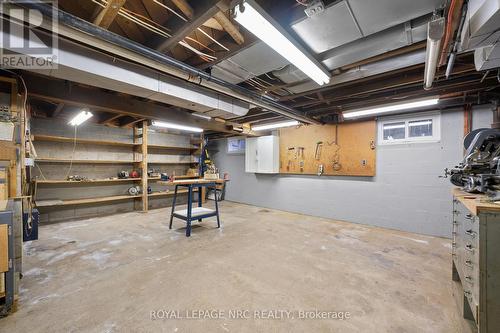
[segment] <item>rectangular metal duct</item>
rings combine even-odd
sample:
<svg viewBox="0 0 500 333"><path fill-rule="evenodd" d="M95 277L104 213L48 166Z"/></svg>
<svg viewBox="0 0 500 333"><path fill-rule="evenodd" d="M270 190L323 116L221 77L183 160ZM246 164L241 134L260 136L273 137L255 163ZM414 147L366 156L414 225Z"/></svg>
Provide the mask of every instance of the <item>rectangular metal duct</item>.
<svg viewBox="0 0 500 333"><path fill-rule="evenodd" d="M225 118L231 118L245 115L249 109L249 103L232 98L166 75L159 74L154 71L70 42L60 39L58 49L58 68L53 70L29 70L49 76L67 80L146 98L203 113L217 111L217 116ZM10 36L12 42L17 43L24 43L24 36Z"/></svg>
<svg viewBox="0 0 500 333"><path fill-rule="evenodd" d="M212 75L232 83L239 83L271 71L285 66L290 63L279 54L264 43L259 41L229 58L220 62L212 68Z"/></svg>
<svg viewBox="0 0 500 333"><path fill-rule="evenodd" d="M470 0L468 3L468 10L461 37L461 50L463 51L494 44L500 39L500 0Z"/></svg>
<svg viewBox="0 0 500 333"><path fill-rule="evenodd" d="M488 46L476 49L474 54L474 58L475 66L476 70L481 71L488 70L500 67L500 43L498 43L493 46Z"/></svg>

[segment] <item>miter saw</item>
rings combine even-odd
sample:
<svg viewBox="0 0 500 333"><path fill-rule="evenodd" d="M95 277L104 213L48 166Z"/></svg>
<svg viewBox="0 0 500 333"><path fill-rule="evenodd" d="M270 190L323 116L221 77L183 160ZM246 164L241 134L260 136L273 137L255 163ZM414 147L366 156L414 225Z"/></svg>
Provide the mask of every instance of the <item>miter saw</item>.
<svg viewBox="0 0 500 333"><path fill-rule="evenodd" d="M494 197L494 200L500 200L500 129L494 129L482 128L470 132L464 139L464 147L466 150L464 160L457 166L450 170L445 168L445 177L450 176L451 183L457 186L462 187L464 191L472 193L486 193Z"/></svg>

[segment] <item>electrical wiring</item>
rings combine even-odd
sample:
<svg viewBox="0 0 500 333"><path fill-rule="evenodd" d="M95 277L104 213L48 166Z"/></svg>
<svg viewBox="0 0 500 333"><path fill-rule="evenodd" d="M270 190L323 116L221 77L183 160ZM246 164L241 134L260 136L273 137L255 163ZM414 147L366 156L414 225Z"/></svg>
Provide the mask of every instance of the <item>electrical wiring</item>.
<svg viewBox="0 0 500 333"><path fill-rule="evenodd" d="M168 29L145 17L132 11L128 10L122 7L117 14L122 17L150 31L163 37L170 38L172 37ZM199 56L204 60L208 62L213 61L217 59L217 57L207 54L195 48L188 43L184 40L177 43L182 46L191 51ZM93 0L91 1L103 8L105 8L108 2L107 0ZM200 41L196 41L197 44L201 44L205 48L209 49L208 46L203 45ZM187 37L184 39L194 40L193 38ZM214 39L210 36L206 36L209 38L214 41ZM214 51L210 49L213 53ZM204 34L206 33L202 31Z"/></svg>
<svg viewBox="0 0 500 333"><path fill-rule="evenodd" d="M76 149L77 139L77 130L78 126L74 126L74 134L73 145L72 154L68 170L64 179L68 179L69 176L72 168L74 157Z"/></svg>
<svg viewBox="0 0 500 333"><path fill-rule="evenodd" d="M164 8L178 17L185 22L188 22L188 19L181 15L171 8L165 4L157 0L154 0L154 3ZM205 36L221 47L227 51L231 51L230 50L211 36L204 31L200 26L196 29L205 35Z"/></svg>
<svg viewBox="0 0 500 333"><path fill-rule="evenodd" d="M6 69L1 70L11 74L18 78L22 83L24 91L24 94L20 119L21 129L26 134L26 114L27 110L28 90L26 83L23 77L19 74L13 71ZM21 195L26 196L30 198L29 200L23 200L23 206L26 202L30 222L32 219L33 205L34 203L33 196L29 195L30 189L28 185L26 170L25 168L21 168L21 178L26 181L22 181ZM25 147L27 142L20 143ZM24 159L26 157L22 155L20 158ZM26 224L25 228L29 227ZM40 174L42 175L41 170L40 170ZM23 207L22 210L25 211ZM39 170L39 166L37 165Z"/></svg>

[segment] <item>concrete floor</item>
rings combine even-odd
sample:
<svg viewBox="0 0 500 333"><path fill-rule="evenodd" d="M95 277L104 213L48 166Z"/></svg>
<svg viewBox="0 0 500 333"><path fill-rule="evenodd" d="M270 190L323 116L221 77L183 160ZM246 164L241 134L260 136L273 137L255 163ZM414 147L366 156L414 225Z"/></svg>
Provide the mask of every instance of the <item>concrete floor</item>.
<svg viewBox="0 0 500 333"><path fill-rule="evenodd" d="M168 209L154 210L147 214L133 213L41 226L40 240L26 245L25 270L17 312L0 321L0 332L340 332L460 332L462 323L452 296L449 240L376 228L227 202L222 202L222 229L216 229L214 220L207 220L193 230L192 238L185 239L181 221L174 222L174 230L168 230ZM299 311L334 311L329 316L339 316L339 312L349 312L350 319L298 319ZM189 316L211 315L212 319L150 319L154 310L157 316L165 316L171 310L179 310L168 315ZM251 310L243 315L250 318L231 319L229 310ZM287 310L294 319L286 319L287 313L265 312L271 310ZM193 310L220 310L220 313L194 313ZM257 319L255 311L262 317L283 317L272 319Z"/></svg>

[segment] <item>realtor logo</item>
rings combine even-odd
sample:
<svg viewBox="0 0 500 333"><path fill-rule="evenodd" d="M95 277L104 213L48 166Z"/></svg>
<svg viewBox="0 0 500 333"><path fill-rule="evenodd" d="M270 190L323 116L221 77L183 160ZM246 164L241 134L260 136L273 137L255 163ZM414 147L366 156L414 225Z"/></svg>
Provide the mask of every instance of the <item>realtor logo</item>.
<svg viewBox="0 0 500 333"><path fill-rule="evenodd" d="M30 69L56 69L58 56L57 21L57 0L12 0L10 1L1 1L0 6L0 68ZM45 15L37 9L31 8L30 4L36 4L51 7L50 15Z"/></svg>

